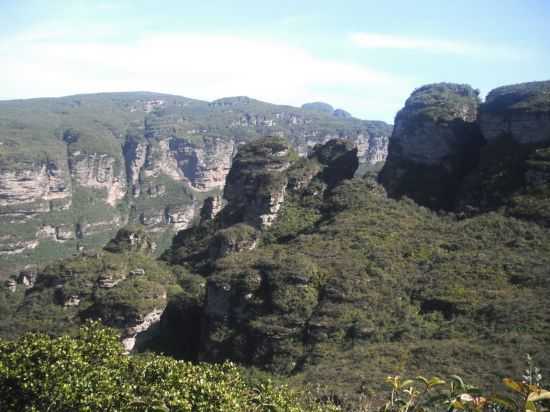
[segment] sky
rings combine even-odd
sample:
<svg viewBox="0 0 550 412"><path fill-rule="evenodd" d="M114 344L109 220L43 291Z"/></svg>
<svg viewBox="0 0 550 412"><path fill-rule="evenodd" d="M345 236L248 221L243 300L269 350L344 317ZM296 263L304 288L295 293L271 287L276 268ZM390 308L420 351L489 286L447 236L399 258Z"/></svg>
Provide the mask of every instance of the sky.
<svg viewBox="0 0 550 412"><path fill-rule="evenodd" d="M244 95L273 103L298 106L309 101L325 101L360 118L393 122L394 116L414 89L425 84L444 81L470 84L484 95L496 86L550 78L550 0L378 0L291 0L260 1L182 0L0 0L0 100L117 91L150 91L175 94L209 101L223 97Z"/></svg>

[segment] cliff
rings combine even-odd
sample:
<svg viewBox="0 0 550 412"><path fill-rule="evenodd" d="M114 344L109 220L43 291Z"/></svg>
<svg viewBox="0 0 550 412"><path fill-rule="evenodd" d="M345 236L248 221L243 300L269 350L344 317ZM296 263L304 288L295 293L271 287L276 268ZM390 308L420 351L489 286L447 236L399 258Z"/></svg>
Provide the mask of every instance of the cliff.
<svg viewBox="0 0 550 412"><path fill-rule="evenodd" d="M489 93L485 102L480 103L474 90L470 86L446 84L424 86L413 93L396 117L396 123L389 148L389 154L379 179L391 197L407 196L421 204L434 209L443 209L469 215L495 210L499 210L508 215L531 220L544 225L550 225L549 212L548 148L550 144L550 82L534 82L497 88Z"/></svg>
<svg viewBox="0 0 550 412"><path fill-rule="evenodd" d="M406 195L421 204L434 208L449 209L453 207L457 190L463 178L475 165L477 153L483 142L477 123L479 100L477 93L470 86L445 83L422 86L413 92L406 102L404 107L396 116L394 129L390 142L388 160L380 174L380 181L391 196L398 197Z"/></svg>
<svg viewBox="0 0 550 412"><path fill-rule="evenodd" d="M353 177L359 162L355 145L341 139L314 146L307 157L297 157L288 143L277 137L258 140L239 146L224 187L225 203L212 196L201 210L201 223L179 232L160 262L147 255L154 247L144 228L125 228L99 254L83 250L79 256L52 264L34 274L32 268L0 287L0 332L9 337L28 330L46 330L52 334L67 332L88 318L99 318L122 331L126 346L172 354L182 359L210 361L234 360L246 367L286 375L292 384L319 384L339 399L351 399L366 387L377 390L390 370L409 376L457 373L473 384L488 387L499 384L499 376L519 376L525 368L521 353L532 353L544 376L550 372L550 363L546 351L550 328L545 312L550 276L550 230L544 225L500 211L465 214L435 212L406 198L396 199L387 196L384 188L370 177ZM538 148L529 156L529 181L535 184L546 182L547 149ZM280 199L279 194L284 193L276 211L271 208L271 199Z"/></svg>
<svg viewBox="0 0 550 412"><path fill-rule="evenodd" d="M167 247L173 235L200 219L199 212L205 198L218 196L223 188L234 156L239 145L268 135L285 138L304 157L315 144L337 137L349 138L359 147L362 161L368 164L384 160L391 127L383 122L373 122L286 106L278 106L243 97L221 99L210 103L177 96L142 92L81 95L55 99L40 99L0 102L0 256L4 262L2 276L12 273L26 262L46 263L57 257L68 256L79 247L92 248L102 246L115 234L117 229L128 223L140 223L155 235L159 252Z"/></svg>
<svg viewBox="0 0 550 412"><path fill-rule="evenodd" d="M243 146L239 161L234 161L225 190L228 204L214 219L179 233L165 259L174 264L182 265L194 274L180 294L169 300L161 320L160 335L165 349L182 358L217 362L227 359L291 377L292 382L328 385L335 393L355 394L361 385L376 388L391 369L410 375L452 370L475 381L473 370L491 370L491 377L503 373L521 373L523 365L516 353L537 353L537 362L547 371L550 366L544 354L548 322L535 315L543 308L550 272L550 233L545 227L497 213L483 213L470 217L436 213L407 199L395 200L387 197L385 189L370 178L351 178L357 166L356 150L349 142L333 141L316 147L308 157L288 162L282 142L271 140ZM284 187L284 200L268 226L252 225L258 221L241 211L265 213L247 189L268 180L262 176L275 172L277 184L267 186L276 194ZM497 384L489 376L481 385Z"/></svg>

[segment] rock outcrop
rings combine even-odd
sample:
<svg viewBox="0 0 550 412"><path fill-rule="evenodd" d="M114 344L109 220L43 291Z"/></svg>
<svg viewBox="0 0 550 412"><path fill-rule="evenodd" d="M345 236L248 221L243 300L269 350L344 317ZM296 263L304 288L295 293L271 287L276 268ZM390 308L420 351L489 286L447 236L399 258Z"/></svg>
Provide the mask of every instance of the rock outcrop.
<svg viewBox="0 0 550 412"><path fill-rule="evenodd" d="M394 130L390 141L388 159L381 172L380 179L390 196L399 197L405 195L423 205L438 209L451 209L454 205L456 195L463 177L475 167L479 150L483 141L477 122L478 110L480 102L477 91L466 85L442 83L424 86L414 91L396 117Z"/></svg>
<svg viewBox="0 0 550 412"><path fill-rule="evenodd" d="M132 352L136 346L136 342L139 340L140 336L151 330L154 327L159 324L164 307L159 309L156 309L142 316L136 320L136 324L129 326L124 330L122 337L122 343L125 350L128 353Z"/></svg>
<svg viewBox="0 0 550 412"><path fill-rule="evenodd" d="M285 172L291 164L292 148L283 138L270 138L257 141L241 147L234 161L228 176L224 190L224 198L228 201L223 218L227 221L242 222L258 228L264 228L271 225L284 200L287 181Z"/></svg>
<svg viewBox="0 0 550 412"><path fill-rule="evenodd" d="M550 176L548 172L550 165L550 81L519 84L498 88L490 92L485 103L481 106L479 123L484 137L488 143L481 149L479 164L463 181L456 207L461 212L470 214L499 209L512 216L533 221L546 226L550 226Z"/></svg>
<svg viewBox="0 0 550 412"><path fill-rule="evenodd" d="M140 226L135 225L125 227L119 230L114 238L105 246L105 250L115 253L128 252L138 252L146 254L151 254L156 250L156 245L144 228Z"/></svg>
<svg viewBox="0 0 550 412"><path fill-rule="evenodd" d="M388 159L378 178L392 197L408 196L422 205L435 209L444 209L458 212L463 216L469 216L493 210L499 210L512 216L533 221L546 226L550 224L550 217L548 195L550 191L549 169L550 125L550 81L526 83L501 87L490 92L484 104L479 104L477 93L470 86L447 84L429 85L416 90L396 117L396 123L389 149Z"/></svg>
<svg viewBox="0 0 550 412"><path fill-rule="evenodd" d="M305 346L300 341L309 318L318 302L319 293L317 279L320 269L304 255L275 264L269 258L252 270L237 273L232 271L232 263L249 258L254 250L280 230L277 226L301 225L291 213L282 214L284 205L291 210L315 210L338 185L353 177L359 164L356 147L352 142L336 139L314 146L307 158L299 158L289 144L281 138L266 138L241 146L228 175L224 192L227 203L222 211L213 219L204 219L201 225L181 232L175 237L171 250L163 256L173 263L188 265L198 272L207 274L214 271L217 275L207 277L205 290L200 288L195 295L205 296L200 299L187 293L179 297L176 304L169 305L169 313L165 316L162 334L167 339L185 339L183 343L172 342L174 352L190 359L221 360L227 358L264 365L280 372L290 372L297 368L299 358L305 354ZM251 326L251 313L262 312L284 316L285 320L266 331L262 315L257 326ZM180 321L192 324L201 331L200 337L179 333ZM231 341L230 334L238 335L238 341ZM288 342L294 342L292 349Z"/></svg>
<svg viewBox="0 0 550 412"><path fill-rule="evenodd" d="M221 196L209 196L204 200L203 205L200 212L200 223L204 223L213 220L222 209L223 207L223 200Z"/></svg>
<svg viewBox="0 0 550 412"><path fill-rule="evenodd" d="M108 205L115 206L126 195L126 178L124 170L114 157L104 153L82 154L78 151L69 154L69 168L75 183L82 187L100 190L104 190L106 193L105 200Z"/></svg>
<svg viewBox="0 0 550 412"><path fill-rule="evenodd" d="M309 194L321 199L329 191L344 180L352 178L358 166L357 149L353 143L342 139L337 139L315 146L307 158L300 158L287 141L281 138L272 137L258 140L240 147L229 172L223 192L226 204L220 212L212 216L213 205L221 202L211 199L206 201L202 211L200 225L180 232L174 239L171 247L164 256L165 259L177 264L201 262L206 265L225 256L253 250L257 246L262 234L267 231L275 224L288 197L299 197L301 192L309 190Z"/></svg>
<svg viewBox="0 0 550 412"><path fill-rule="evenodd" d="M34 212L38 213L49 211L49 200L70 199L71 193L70 186L70 182L67 176L67 171L62 168L56 161L50 160L28 165L16 165L16 168L2 168L0 163L0 207L7 209L0 210L1 214L28 214ZM39 204L33 205L36 201Z"/></svg>
<svg viewBox="0 0 550 412"><path fill-rule="evenodd" d="M359 164L357 154L357 150L352 143L344 140L332 140L323 145L317 145L310 156L311 158L315 158L323 167L321 175L322 180L331 188L343 180L352 178Z"/></svg>
<svg viewBox="0 0 550 412"><path fill-rule="evenodd" d="M69 256L79 247L99 248L125 224L144 224L162 247L173 234L189 227L198 219L203 199L220 195L237 149L243 144L267 136L283 137L304 157L315 145L336 138L349 139L360 148L361 161L369 164L384 160L391 126L382 122L357 120L341 110L327 112L273 105L243 96L226 98L209 103L176 96L147 93L108 94L71 96L64 98L0 103L0 109L6 116L0 127L0 254L8 259L3 268L14 275L25 262L42 261L44 255ZM281 194L271 200L264 217L266 226L282 200ZM212 216L220 209L219 205L213 205Z"/></svg>
<svg viewBox="0 0 550 412"><path fill-rule="evenodd" d="M504 136L508 136L514 141L521 144L533 144L550 142L550 81L536 82L500 87L491 91L487 96L486 101L481 107L480 114L480 127L487 142L491 143Z"/></svg>

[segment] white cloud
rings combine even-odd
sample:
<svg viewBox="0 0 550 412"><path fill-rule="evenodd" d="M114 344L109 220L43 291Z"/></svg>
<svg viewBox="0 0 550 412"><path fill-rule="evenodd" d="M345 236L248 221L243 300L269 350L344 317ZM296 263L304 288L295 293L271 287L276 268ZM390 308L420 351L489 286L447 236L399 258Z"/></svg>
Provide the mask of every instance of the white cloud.
<svg viewBox="0 0 550 412"><path fill-rule="evenodd" d="M491 58L510 59L514 60L523 58L526 52L514 49L510 47L498 45L490 45L478 43L474 44L466 42L431 38L413 37L389 34L371 33L354 33L349 35L353 44L359 47L369 49L391 49L414 50L438 54L450 54Z"/></svg>
<svg viewBox="0 0 550 412"><path fill-rule="evenodd" d="M3 57L0 69L3 97L14 98L63 95L87 92L145 90L171 93L208 100L235 95L247 95L274 103L298 105L314 99L321 99L345 108L356 115L390 120L412 86L407 81L387 73L378 71L364 65L319 58L302 48L276 41L229 35L210 35L186 33L157 34L143 37L131 43L123 43L104 40L88 41L55 31L50 34L36 30L31 33L0 41L0 53ZM376 98L382 100L391 93L399 96L399 103L389 113L385 107L365 107ZM339 89L353 89L353 96L348 99Z"/></svg>

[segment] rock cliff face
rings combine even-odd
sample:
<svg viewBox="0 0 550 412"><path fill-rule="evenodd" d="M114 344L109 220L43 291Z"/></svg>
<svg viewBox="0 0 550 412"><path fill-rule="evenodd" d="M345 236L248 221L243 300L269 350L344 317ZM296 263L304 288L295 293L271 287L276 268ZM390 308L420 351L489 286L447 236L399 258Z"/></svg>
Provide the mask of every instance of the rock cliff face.
<svg viewBox="0 0 550 412"><path fill-rule="evenodd" d="M285 171L289 168L292 154L292 149L284 139L261 140L241 147L234 161L224 189L224 198L229 202L225 214L235 221L246 223L259 229L270 226L277 214L284 199L287 182Z"/></svg>
<svg viewBox="0 0 550 412"><path fill-rule="evenodd" d="M115 207L119 201L123 199L126 193L126 177L123 172L123 169L119 167L120 171L116 171L116 159L104 153L82 154L78 152L74 152L69 154L69 169L75 184L85 188L98 189L106 192L105 201L108 205Z"/></svg>
<svg viewBox="0 0 550 412"><path fill-rule="evenodd" d="M485 139L490 143L495 141L504 135L509 136L516 142L522 144L531 144L542 143L550 141L550 82L535 82L501 87L491 91L488 95L485 103L481 106L480 115L480 125Z"/></svg>
<svg viewBox="0 0 550 412"><path fill-rule="evenodd" d="M92 248L100 246L114 236L116 230L127 223L140 223L156 234L160 250L166 247L174 233L190 226L199 216L204 199L219 196L237 149L242 144L266 136L277 136L287 140L305 157L316 144L335 138L347 138L360 147L361 160L369 164L384 160L391 127L383 122L364 121L350 117L344 112L335 113L273 105L245 97L227 98L210 103L174 96L149 93L117 93L0 103L0 255L8 257L4 270L14 270L24 262L42 262L54 257L67 256L80 247ZM264 225L269 225L269 220L283 199L284 193L279 193L271 199L257 200L265 203ZM212 216L220 207L213 204Z"/></svg>
<svg viewBox="0 0 550 412"><path fill-rule="evenodd" d="M480 101L477 93L469 86L443 83L424 86L414 91L396 117L395 126L390 143L388 159L380 175L380 180L387 190L389 195L398 197L406 194L419 203L435 208L449 209L453 207L457 190L462 179L475 165L476 155L483 142L476 120Z"/></svg>
<svg viewBox="0 0 550 412"><path fill-rule="evenodd" d="M10 170L6 168L0 171L0 206L11 208L6 212L17 215L19 213L23 214L30 213L34 210L39 212L49 208L48 201L58 199L70 199L71 194L70 185L70 181L66 175L66 171L54 161L49 161L36 164L32 164L27 167L19 164L19 168ZM38 202L36 206L29 205ZM26 205L19 208L20 205Z"/></svg>
<svg viewBox="0 0 550 412"><path fill-rule="evenodd" d="M215 214L213 208L222 203L214 198L207 199L201 212L201 225L178 233L169 251L164 255L165 259L177 264L183 264L207 259L215 260L228 255L253 250L257 245L262 233L276 223L284 202L288 203L288 197L293 198L310 186L315 196L322 198L325 192L344 180L352 178L358 166L357 149L353 143L343 140L332 140L324 144L316 145L307 158L300 158L286 140L281 138L265 138L241 146L233 162L225 184L223 193L226 203L221 211Z"/></svg>
<svg viewBox="0 0 550 412"><path fill-rule="evenodd" d="M405 195L426 206L456 211L467 215L499 209L512 216L529 219L545 225L550 225L548 197L549 190L548 169L548 148L550 144L550 82L534 82L497 88L489 93L484 104L478 104L477 94L469 86L446 84L424 86L413 93L397 116L387 161L380 175L380 180L391 196L398 197Z"/></svg>
<svg viewBox="0 0 550 412"><path fill-rule="evenodd" d="M550 81L520 84L498 88L490 92L485 103L481 106L479 123L484 137L488 143L480 150L479 165L464 179L456 207L460 212L475 213L499 209L512 216L533 221L550 227L550 181L548 173L550 162Z"/></svg>
<svg viewBox="0 0 550 412"><path fill-rule="evenodd" d="M288 341L301 339L307 319L312 313L317 301L316 277L319 269L307 259L291 260L276 268L268 266L263 270L243 272L238 281L225 273L216 263L244 255L261 246L261 240L277 226L282 214L288 218L289 211L284 211L284 204L293 211L303 197L314 203L321 201L334 187L353 176L359 164L356 147L350 141L334 140L315 146L307 158L299 158L286 141L278 137L258 140L240 147L227 178L224 193L227 204L214 219L204 219L201 225L179 233L165 258L173 263L190 265L197 270L206 272L214 270L223 275L208 277L204 291L204 302L189 302L189 296L179 301L178 305L187 309L185 313L178 313L179 309L171 305L164 317L163 334L173 335L179 327L178 323L184 320L202 330L200 338L186 335L182 344L189 348L183 355L194 357L192 347L196 354L199 348L204 359L219 360L228 357L245 361L275 363L278 356L285 357L287 349L293 351L288 361L276 366L277 370L287 372L297 367L296 358L303 355L304 345L296 343L295 349L287 346ZM269 311L274 307L292 314L294 320L273 326L273 335L259 335L247 325L251 307ZM289 288L297 296L292 308L288 307L287 297ZM238 331L238 341L232 342L227 334ZM250 348L250 353L242 353L243 345ZM277 345L279 339L284 340L285 344ZM202 314L196 305L202 305ZM300 225L304 222L293 222Z"/></svg>

